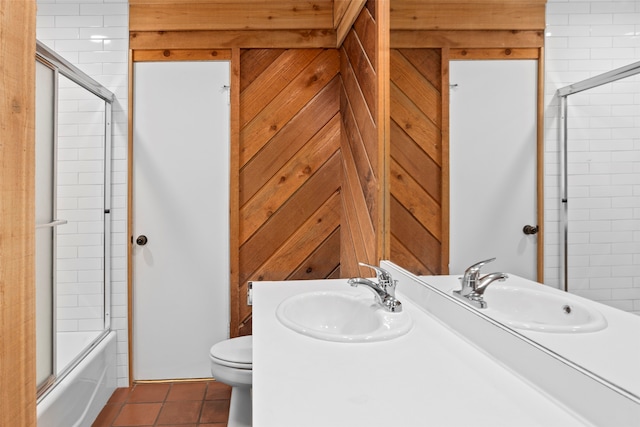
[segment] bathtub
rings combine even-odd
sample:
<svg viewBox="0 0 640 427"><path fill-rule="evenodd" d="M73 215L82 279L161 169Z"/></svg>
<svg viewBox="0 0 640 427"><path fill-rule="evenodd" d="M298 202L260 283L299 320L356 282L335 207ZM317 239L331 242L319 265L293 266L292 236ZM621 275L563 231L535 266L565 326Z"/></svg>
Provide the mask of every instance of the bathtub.
<svg viewBox="0 0 640 427"><path fill-rule="evenodd" d="M98 415L116 388L116 331L111 331L72 369L60 379L58 383L41 397L37 405L37 427L81 427L90 426Z"/></svg>

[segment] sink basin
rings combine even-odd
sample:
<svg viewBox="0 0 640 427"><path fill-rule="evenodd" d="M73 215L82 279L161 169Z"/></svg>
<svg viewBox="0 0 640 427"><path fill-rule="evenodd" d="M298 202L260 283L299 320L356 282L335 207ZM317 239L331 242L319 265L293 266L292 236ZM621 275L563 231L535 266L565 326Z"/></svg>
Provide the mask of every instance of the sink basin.
<svg viewBox="0 0 640 427"><path fill-rule="evenodd" d="M394 313L387 312L377 304L370 293L363 295L350 293L346 291L317 291L295 295L283 301L276 310L276 316L283 325L301 334L321 340L353 343L389 340L405 334L411 329L413 323L411 318L406 312Z"/></svg>
<svg viewBox="0 0 640 427"><path fill-rule="evenodd" d="M492 284L485 292L484 299L489 306L482 311L489 316L507 325L517 328L545 332L565 333L588 332L595 332L603 329L608 325L605 317L596 309L589 305L584 303L571 294L547 289L540 285L541 289L535 289L504 284Z"/></svg>

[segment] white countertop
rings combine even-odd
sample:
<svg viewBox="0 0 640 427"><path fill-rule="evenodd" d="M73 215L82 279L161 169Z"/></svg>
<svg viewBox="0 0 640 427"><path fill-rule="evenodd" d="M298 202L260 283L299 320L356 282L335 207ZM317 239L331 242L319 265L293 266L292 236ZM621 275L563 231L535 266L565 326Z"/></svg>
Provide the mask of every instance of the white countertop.
<svg viewBox="0 0 640 427"><path fill-rule="evenodd" d="M352 290L344 280L253 282L253 423L255 427L289 427L390 426L394 427L431 426L504 426L515 427L538 426L584 426L588 424L533 387L423 311L398 292L405 311L413 317L414 327L407 335L390 341L367 343L339 343L323 341L301 335L283 326L277 319L275 313L280 302L295 294L319 290ZM367 289L358 288L364 293L374 297Z"/></svg>
<svg viewBox="0 0 640 427"><path fill-rule="evenodd" d="M636 396L640 396L640 336L640 317L576 295L572 296L586 305L594 308L601 312L607 320L608 326L600 331L584 333L552 333L521 329L514 329L519 333L604 379L628 391ZM450 295L453 290L460 287L457 275L423 276L420 279ZM543 285L510 273L506 283L515 286L537 289ZM492 318L492 312L490 304L488 308L480 311ZM545 290L553 293L562 291L546 286ZM489 299L491 292L491 286L485 292Z"/></svg>

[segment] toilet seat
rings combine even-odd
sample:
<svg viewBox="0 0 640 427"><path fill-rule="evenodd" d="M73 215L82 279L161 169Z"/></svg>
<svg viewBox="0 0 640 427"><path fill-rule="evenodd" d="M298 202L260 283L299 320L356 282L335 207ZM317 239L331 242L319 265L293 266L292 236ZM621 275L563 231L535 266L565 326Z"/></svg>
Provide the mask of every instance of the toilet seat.
<svg viewBox="0 0 640 427"><path fill-rule="evenodd" d="M237 369L252 370L252 336L243 336L226 340L225 340L213 345L210 350L210 357L213 363Z"/></svg>

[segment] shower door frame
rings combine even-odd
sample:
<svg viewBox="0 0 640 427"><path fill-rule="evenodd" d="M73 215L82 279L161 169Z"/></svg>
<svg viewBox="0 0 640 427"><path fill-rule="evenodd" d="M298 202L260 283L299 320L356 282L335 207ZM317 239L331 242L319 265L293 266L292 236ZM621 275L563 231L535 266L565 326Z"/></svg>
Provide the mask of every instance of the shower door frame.
<svg viewBox="0 0 640 427"><path fill-rule="evenodd" d="M36 60L53 70L54 74L53 124L54 128L53 143L56 151L57 142L58 88L59 74L63 76L104 101L105 105L104 136L104 208L103 224L104 228L103 243L103 292L104 302L103 329L97 337L60 372L56 366L56 339L54 335L52 346L53 372L37 390L37 401L41 400L98 344L109 332L111 328L111 261L110 256L111 242L111 169L112 133L112 105L115 100L115 95L96 81L55 52L39 41L36 41ZM55 247L56 237L54 232L53 242L54 246L53 275L52 279L54 308L52 318L52 334L56 335L56 270ZM55 162L53 168L54 180L53 197L54 209L56 201L56 167ZM56 160L56 155L54 150L54 163Z"/></svg>
<svg viewBox="0 0 640 427"><path fill-rule="evenodd" d="M52 282L51 295L51 325L49 333L51 334L51 353L50 358L51 370L47 378L40 384L36 383L38 396L55 382L56 376L57 350L57 341L55 337L57 329L57 320L55 314L55 308L57 304L57 296L56 287L57 269L55 260L57 259L57 235L55 231L60 222L54 218L51 223L39 225L36 222L36 229L41 228L52 228L52 234L50 242L52 246L51 251L52 260L51 265L51 278ZM52 118L52 157L53 164L51 170L53 177L51 193L52 201L51 207L52 211L52 217L55 218L57 210L57 199L56 195L57 177L57 170L56 166L57 160L57 115L59 74L56 66L43 57L37 54L36 61L51 70L53 83ZM37 125L38 123L36 118L36 147L37 145ZM38 288L36 282L36 302L37 300ZM38 362L36 360L36 370L38 366ZM36 330L36 343L38 334ZM36 237L36 248L37 246L37 235ZM36 83L37 81L37 71L36 73ZM36 319L36 329L38 324Z"/></svg>
<svg viewBox="0 0 640 427"><path fill-rule="evenodd" d="M559 99L559 111L560 123L559 130L560 152L560 194L561 198L560 221L560 270L561 288L568 293L568 113L568 103L567 98L572 95L629 77L640 74L640 62L636 62L561 88L556 91L556 95Z"/></svg>

